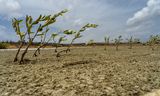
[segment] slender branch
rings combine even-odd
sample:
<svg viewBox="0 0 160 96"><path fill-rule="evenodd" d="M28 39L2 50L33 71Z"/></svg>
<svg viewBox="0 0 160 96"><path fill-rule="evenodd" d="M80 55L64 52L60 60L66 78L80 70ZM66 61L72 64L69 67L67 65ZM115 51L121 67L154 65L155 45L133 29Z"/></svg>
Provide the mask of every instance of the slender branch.
<svg viewBox="0 0 160 96"><path fill-rule="evenodd" d="M52 38L52 35L48 40L47 42L43 42L36 50L33 55L33 56L37 57L37 53L38 51L40 55L40 49L46 45L48 42L49 44L49 40L50 42Z"/></svg>

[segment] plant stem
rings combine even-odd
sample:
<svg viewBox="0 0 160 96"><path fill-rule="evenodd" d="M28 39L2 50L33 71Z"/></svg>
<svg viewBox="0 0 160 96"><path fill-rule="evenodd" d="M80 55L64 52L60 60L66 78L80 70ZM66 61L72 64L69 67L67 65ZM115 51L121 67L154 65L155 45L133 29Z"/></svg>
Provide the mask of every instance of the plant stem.
<svg viewBox="0 0 160 96"><path fill-rule="evenodd" d="M24 56L25 56L27 52L29 47L30 47L31 43L29 43L26 48L22 55L20 60L20 64L22 64L24 61Z"/></svg>
<svg viewBox="0 0 160 96"><path fill-rule="evenodd" d="M14 59L14 62L18 61L18 56L22 47L23 47L24 43L22 41L18 49L18 50Z"/></svg>
<svg viewBox="0 0 160 96"><path fill-rule="evenodd" d="M130 45L129 49L132 49L132 43L130 43Z"/></svg>
<svg viewBox="0 0 160 96"><path fill-rule="evenodd" d="M40 48L41 48L46 44L42 44L44 45L39 46L36 50L33 55L35 57L37 57L37 51L40 55Z"/></svg>
<svg viewBox="0 0 160 96"><path fill-rule="evenodd" d="M58 44L56 44L55 53L59 52L57 51L58 49Z"/></svg>
<svg viewBox="0 0 160 96"><path fill-rule="evenodd" d="M118 47L119 45L117 43L116 48L117 52L118 51Z"/></svg>
<svg viewBox="0 0 160 96"><path fill-rule="evenodd" d="M24 57L26 54L30 46L37 35L38 33L38 29L37 31L32 39L30 37L29 39L29 43L26 48L24 52L23 52L20 60L20 64L22 64L24 61Z"/></svg>
<svg viewBox="0 0 160 96"><path fill-rule="evenodd" d="M76 38L72 39L72 40L66 51L67 54L69 50L70 53L70 48L73 44L73 43Z"/></svg>
<svg viewBox="0 0 160 96"><path fill-rule="evenodd" d="M70 44L67 49L59 51L56 56L57 58L61 56L59 55L64 52L68 53L68 50L70 53L70 48L72 45L75 39L76 38L72 39L71 43Z"/></svg>
<svg viewBox="0 0 160 96"><path fill-rule="evenodd" d="M37 57L37 51L40 55L40 49L46 45L51 39L52 37L49 38L47 42L45 42L46 34L44 38L44 39L41 44L36 50L33 55L33 56Z"/></svg>
<svg viewBox="0 0 160 96"><path fill-rule="evenodd" d="M106 51L106 44L104 50Z"/></svg>
<svg viewBox="0 0 160 96"><path fill-rule="evenodd" d="M57 58L60 57L60 54L67 51L67 48L66 50L62 50L57 53L56 56Z"/></svg>

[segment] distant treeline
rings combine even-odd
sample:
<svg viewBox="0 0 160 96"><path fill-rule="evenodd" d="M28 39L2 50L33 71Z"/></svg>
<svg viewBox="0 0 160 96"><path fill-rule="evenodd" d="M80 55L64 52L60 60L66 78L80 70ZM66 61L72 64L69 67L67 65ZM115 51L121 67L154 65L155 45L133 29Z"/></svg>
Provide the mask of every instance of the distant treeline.
<svg viewBox="0 0 160 96"><path fill-rule="evenodd" d="M1 43L5 43L13 45L19 45L20 43L21 42L11 41L0 41ZM39 46L40 44L40 42L33 42L32 45L35 46ZM52 43L47 43L48 46L55 45ZM27 45L28 43L29 42L24 42L24 45Z"/></svg>
<svg viewBox="0 0 160 96"><path fill-rule="evenodd" d="M106 44L103 42L94 42L93 44L79 43L74 43L73 46L84 46L89 45L87 46L94 45L102 45L102 46ZM12 45L17 45L18 46L20 42L12 41L0 41L0 43L4 43ZM32 46L38 46L42 43L40 42L34 42L33 41ZM57 45L57 43L47 43L46 46L53 46L53 47ZM129 44L127 43L129 42L121 42L122 46L124 44L125 45ZM60 44L60 46L67 46L70 44ZM144 44L140 42L134 42L136 43L132 43L135 44ZM27 45L28 43L29 42L24 42L24 45ZM107 45L114 45L114 43L110 43Z"/></svg>

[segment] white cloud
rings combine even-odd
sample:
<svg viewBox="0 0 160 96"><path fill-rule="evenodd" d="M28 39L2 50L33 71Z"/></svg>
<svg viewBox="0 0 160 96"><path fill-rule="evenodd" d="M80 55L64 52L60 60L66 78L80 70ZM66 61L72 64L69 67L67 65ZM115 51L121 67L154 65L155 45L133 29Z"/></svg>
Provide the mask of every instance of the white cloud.
<svg viewBox="0 0 160 96"><path fill-rule="evenodd" d="M128 19L127 24L133 26L139 25L140 24L148 20L149 20L158 15L160 15L160 0L149 0L146 7L145 7L141 10L137 12L136 12L132 18Z"/></svg>
<svg viewBox="0 0 160 96"><path fill-rule="evenodd" d="M128 19L127 22L127 26L125 31L128 32L125 34L131 34L131 35L139 38L143 38L143 40L147 40L148 39L150 35L156 35L160 34L160 28L158 27L160 23L159 24L160 18L159 19L160 13L160 0L148 0L148 1L145 7L135 13L133 17Z"/></svg>
<svg viewBox="0 0 160 96"><path fill-rule="evenodd" d="M7 18L13 17L17 17L21 16L20 11L21 6L20 5L18 1L19 0L0 0L0 15L4 16L6 18L7 15Z"/></svg>

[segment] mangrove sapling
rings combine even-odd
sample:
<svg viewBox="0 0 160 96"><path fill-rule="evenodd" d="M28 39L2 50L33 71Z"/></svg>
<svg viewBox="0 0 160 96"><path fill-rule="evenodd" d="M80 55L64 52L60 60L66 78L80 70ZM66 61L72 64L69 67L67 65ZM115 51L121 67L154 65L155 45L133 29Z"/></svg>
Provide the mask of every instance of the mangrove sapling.
<svg viewBox="0 0 160 96"><path fill-rule="evenodd" d="M55 52L59 52L56 50L58 50L58 46L59 46L61 42L68 40L64 38L66 38L66 36L68 36L72 35L76 33L76 31L70 30L65 30L64 32L63 30L63 35L66 35L61 37L60 37L56 45L56 47Z"/></svg>
<svg viewBox="0 0 160 96"><path fill-rule="evenodd" d="M89 28L97 28L99 26L96 24L88 24L90 23L87 24L81 28L78 32L75 33L74 37L71 41L71 42L68 47L66 51L66 54L69 50L70 52L70 48L73 44L75 40L82 37L81 33L82 33Z"/></svg>
<svg viewBox="0 0 160 96"><path fill-rule="evenodd" d="M94 48L95 43L93 39L92 39L88 41L86 45L93 46Z"/></svg>
<svg viewBox="0 0 160 96"><path fill-rule="evenodd" d="M37 55L37 51L38 53L39 55L40 53L40 49L46 46L46 44L48 44L53 38L53 41L58 34L53 33L48 40L46 40L46 36L48 31L49 31L48 27L44 33L44 35L41 35L41 42L39 47L38 45L38 47L34 53L34 54L32 55L36 57Z"/></svg>
<svg viewBox="0 0 160 96"><path fill-rule="evenodd" d="M129 49L132 49L133 45L133 37L131 35L130 39L127 39L129 47Z"/></svg>
<svg viewBox="0 0 160 96"><path fill-rule="evenodd" d="M59 44L60 46L61 42L68 40L64 37L66 37L66 35L70 35L68 36L75 34L76 32L77 31L69 30L65 30L63 33L65 34L65 36L60 37L57 44L58 46L56 46L55 52L59 52L57 53L56 57L60 57L60 53L68 51L66 49L64 50L58 51L60 52L57 51Z"/></svg>
<svg viewBox="0 0 160 96"><path fill-rule="evenodd" d="M88 24L90 23L87 24L84 26L78 31L77 32L72 30L65 30L67 31L63 33L66 34L67 33L69 35L74 34L74 37L71 41L71 42L67 48L67 49L60 51L57 53L57 57L60 57L60 55L62 52L66 52L66 54L69 50L70 52L70 48L73 44L75 40L82 37L81 33L85 31L86 29L91 28L95 28L99 25L93 24Z"/></svg>
<svg viewBox="0 0 160 96"><path fill-rule="evenodd" d="M21 56L20 63L21 65L24 61L24 58L26 54L28 51L28 49L31 45L36 37L43 34L43 32L42 34L43 29L52 24L56 22L57 17L62 16L65 12L66 14L67 10L64 10L60 12L59 13L52 16L50 15L44 16L40 15L34 22L32 16L28 16L27 14L25 23L26 25L26 31L28 38L29 44L28 42L27 46ZM38 27L34 29L37 31L33 32L32 31L33 26L34 26ZM17 26L16 25L17 29L21 28L18 26Z"/></svg>
<svg viewBox="0 0 160 96"><path fill-rule="evenodd" d="M105 45L104 51L105 49L106 51L107 45L109 45L110 41L110 37L104 37Z"/></svg>
<svg viewBox="0 0 160 96"><path fill-rule="evenodd" d="M34 56L36 57L37 55L37 51L40 55L40 48L43 47L43 46L45 43L47 33L49 30L49 28L47 26L46 29L43 33L42 31L42 34L36 35L41 37L41 41L40 44L36 50L33 55Z"/></svg>
<svg viewBox="0 0 160 96"><path fill-rule="evenodd" d="M136 38L134 38L133 42L136 44L140 44L141 43L140 39Z"/></svg>
<svg viewBox="0 0 160 96"><path fill-rule="evenodd" d="M58 52L58 48L61 44L62 42L67 41L66 36L61 36L63 37L60 37L56 45L55 52L57 53Z"/></svg>
<svg viewBox="0 0 160 96"><path fill-rule="evenodd" d="M20 27L20 23L24 22L22 21L24 20L18 20L15 18L13 19L12 20L12 25L16 33L19 37L19 41L20 45L15 56L14 61L14 62L18 61L18 56L20 52L20 51L23 46L25 42L25 37L27 34L27 32L21 32Z"/></svg>
<svg viewBox="0 0 160 96"><path fill-rule="evenodd" d="M116 50L118 51L119 50L119 46L122 40L123 40L121 34L119 37L115 39Z"/></svg>

